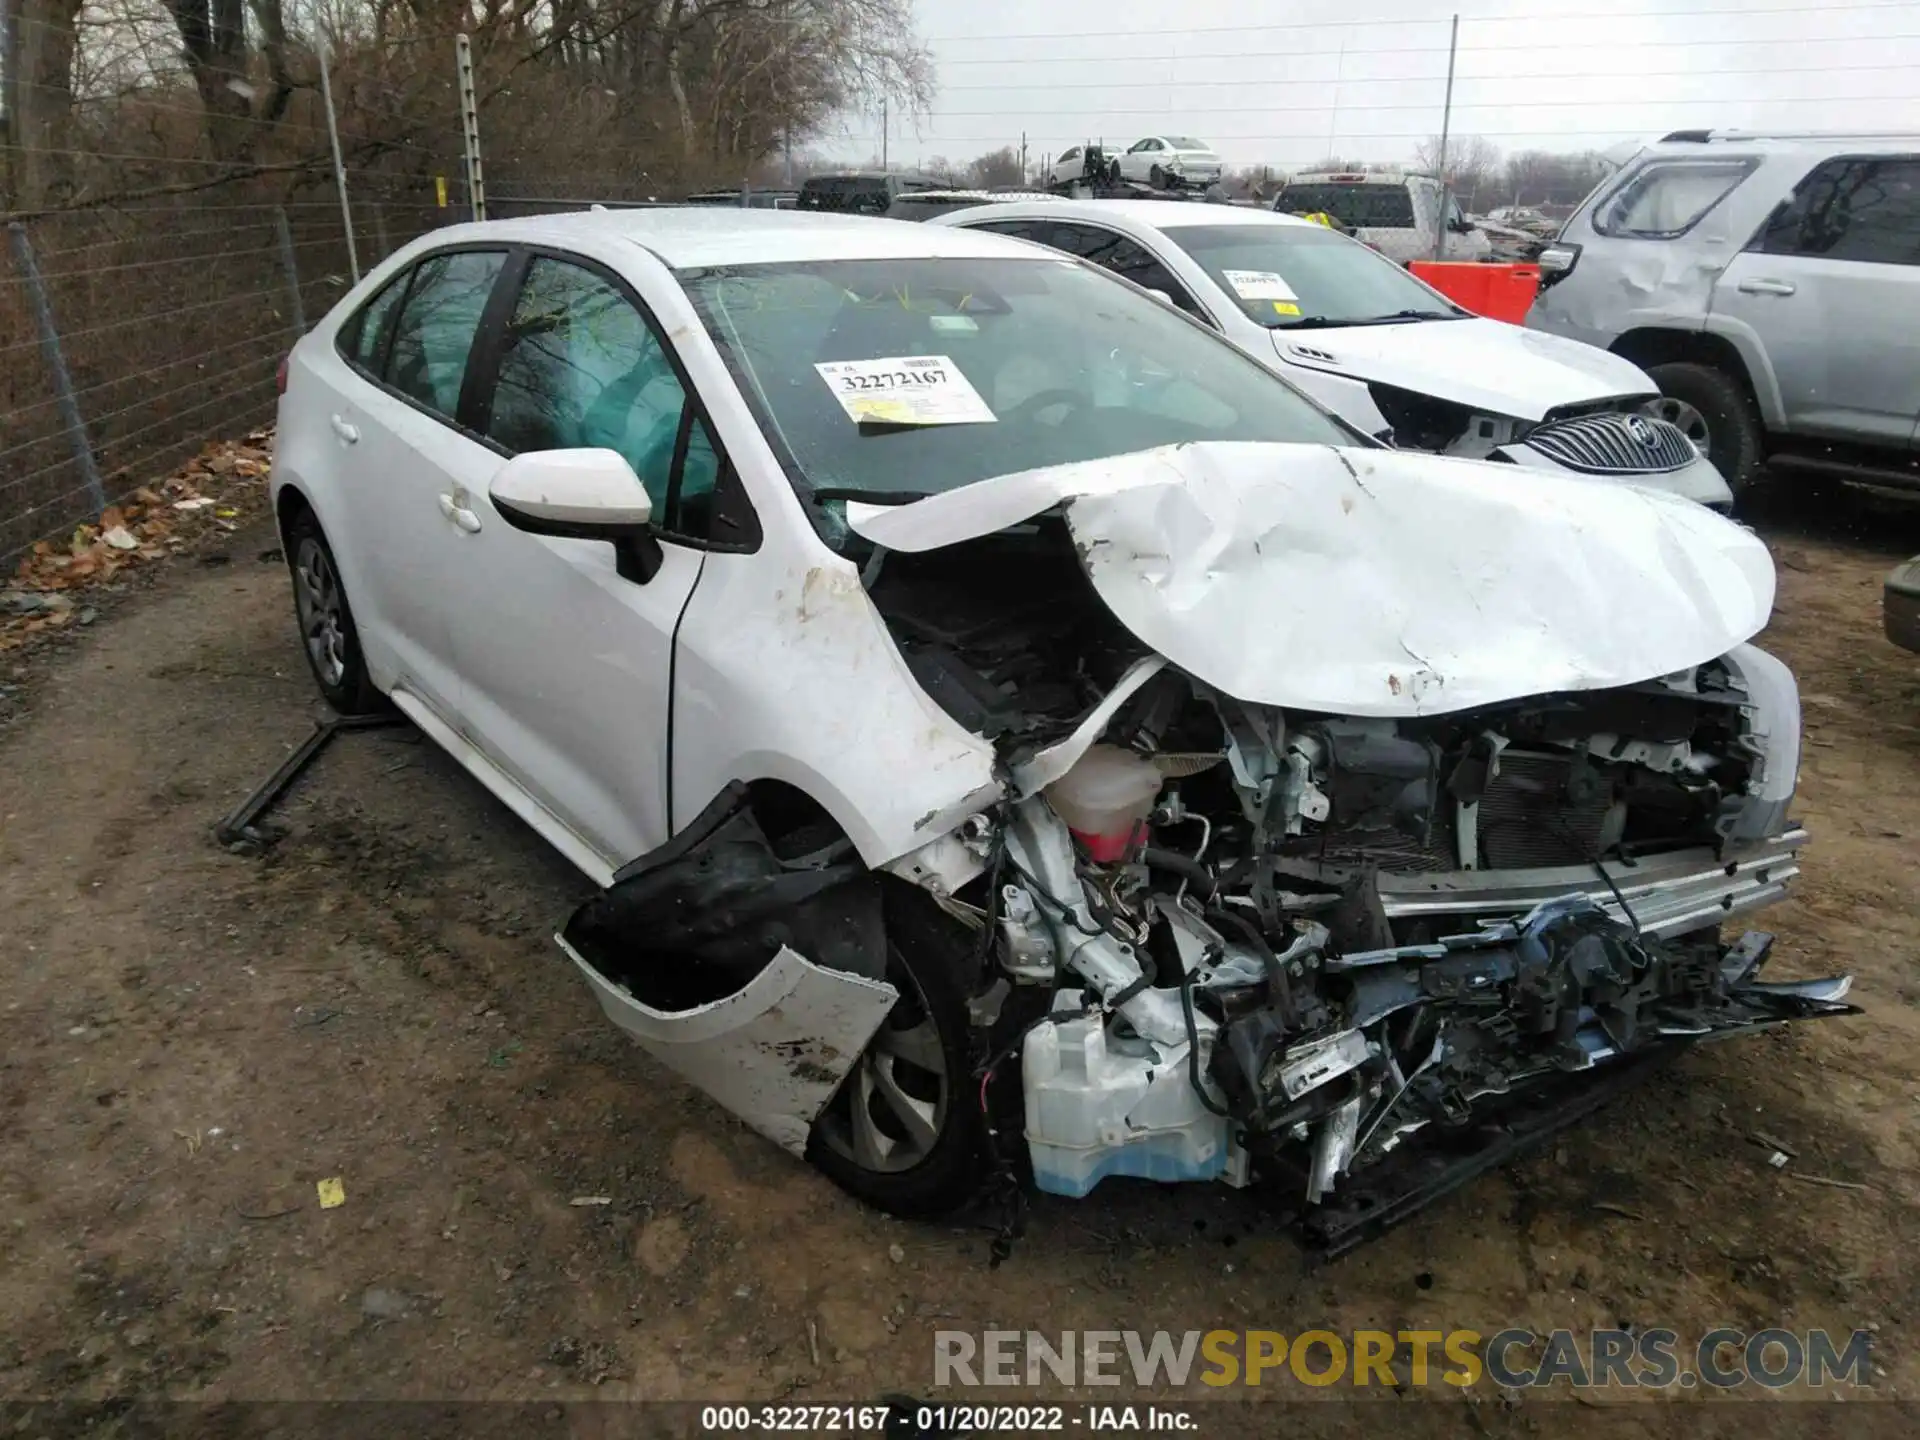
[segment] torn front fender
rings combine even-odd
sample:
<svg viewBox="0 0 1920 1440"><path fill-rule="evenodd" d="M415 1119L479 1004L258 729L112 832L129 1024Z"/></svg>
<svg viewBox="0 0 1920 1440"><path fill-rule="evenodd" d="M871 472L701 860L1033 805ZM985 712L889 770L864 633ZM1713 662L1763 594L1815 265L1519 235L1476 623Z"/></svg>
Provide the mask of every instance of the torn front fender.
<svg viewBox="0 0 1920 1440"><path fill-rule="evenodd" d="M580 907L557 940L583 972L607 1016L656 1058L783 1147L800 1155L812 1126L899 996L884 980L886 940L877 878L857 862L847 841L804 824L769 839L743 785L728 786L679 836L620 871L611 887Z"/></svg>
<svg viewBox="0 0 1920 1440"><path fill-rule="evenodd" d="M701 1089L756 1130L796 1156L804 1155L810 1129L899 997L890 984L820 967L783 945L766 967L735 994L682 1011L657 1010L636 998L630 989L605 977L561 936L559 942L583 973L606 1015L653 1057Z"/></svg>

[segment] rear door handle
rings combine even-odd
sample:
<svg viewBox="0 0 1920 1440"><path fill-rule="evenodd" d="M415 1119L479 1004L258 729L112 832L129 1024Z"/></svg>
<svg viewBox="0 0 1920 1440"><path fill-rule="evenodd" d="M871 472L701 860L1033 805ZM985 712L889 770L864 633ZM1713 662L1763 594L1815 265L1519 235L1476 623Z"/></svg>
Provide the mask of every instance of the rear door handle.
<svg viewBox="0 0 1920 1440"><path fill-rule="evenodd" d="M443 493L437 497L440 513L465 533L478 533L481 528L480 518L474 511L457 502L453 494Z"/></svg>
<svg viewBox="0 0 1920 1440"><path fill-rule="evenodd" d="M330 423L337 437L343 442L349 444L356 443L359 437L359 433L356 427L345 420L342 416L335 414L330 417Z"/></svg>
<svg viewBox="0 0 1920 1440"><path fill-rule="evenodd" d="M1736 288L1742 293L1756 295L1790 296L1796 293L1797 286L1792 282L1774 279L1754 278L1739 281Z"/></svg>

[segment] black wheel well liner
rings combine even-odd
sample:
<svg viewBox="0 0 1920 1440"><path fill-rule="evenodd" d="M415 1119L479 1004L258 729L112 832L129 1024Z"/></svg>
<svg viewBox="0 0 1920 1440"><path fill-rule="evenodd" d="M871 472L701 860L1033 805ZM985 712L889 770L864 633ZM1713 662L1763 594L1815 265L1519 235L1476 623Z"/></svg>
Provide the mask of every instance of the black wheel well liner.
<svg viewBox="0 0 1920 1440"><path fill-rule="evenodd" d="M289 525L301 513L313 513L313 505L296 486L289 484L282 487L275 501L275 513L276 525L284 542Z"/></svg>
<svg viewBox="0 0 1920 1440"><path fill-rule="evenodd" d="M1734 377L1744 388L1750 401L1757 397L1746 363L1737 348L1725 338L1708 332L1652 327L1644 327L1624 332L1608 346L1611 352L1646 369L1667 363L1692 363L1719 369Z"/></svg>

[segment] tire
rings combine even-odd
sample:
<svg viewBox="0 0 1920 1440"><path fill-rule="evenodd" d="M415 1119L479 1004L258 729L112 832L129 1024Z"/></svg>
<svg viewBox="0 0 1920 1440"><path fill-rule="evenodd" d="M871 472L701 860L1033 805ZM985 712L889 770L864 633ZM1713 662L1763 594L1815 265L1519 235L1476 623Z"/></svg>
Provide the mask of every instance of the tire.
<svg viewBox="0 0 1920 1440"><path fill-rule="evenodd" d="M964 1204L985 1178L982 1123L972 1078L965 983L973 968L973 937L917 889L887 881L888 981L900 991L900 999L812 1130L806 1157L845 1191L878 1208L906 1219L938 1216ZM899 1098L888 1098L891 1088L919 1117L919 1127L902 1124ZM942 1076L930 1070L934 1062L944 1067ZM915 1140L912 1129L922 1127L922 1138Z"/></svg>
<svg viewBox="0 0 1920 1440"><path fill-rule="evenodd" d="M284 544L293 583L296 614L304 654L322 696L335 711L344 715L370 714L386 709L387 701L371 680L335 557L315 514L304 506L292 516L285 527Z"/></svg>
<svg viewBox="0 0 1920 1440"><path fill-rule="evenodd" d="M1166 175L1162 168L1157 164L1151 167L1149 179L1152 187L1156 189L1166 189Z"/></svg>
<svg viewBox="0 0 1920 1440"><path fill-rule="evenodd" d="M1755 408L1741 380L1716 366L1688 362L1677 362L1649 367L1648 372L1666 399L1693 411L1705 427L1707 443L1702 447L1737 499L1753 485L1765 461L1765 437ZM1662 418L1675 418L1657 401L1649 410ZM1682 422L1682 429L1694 429L1693 425Z"/></svg>

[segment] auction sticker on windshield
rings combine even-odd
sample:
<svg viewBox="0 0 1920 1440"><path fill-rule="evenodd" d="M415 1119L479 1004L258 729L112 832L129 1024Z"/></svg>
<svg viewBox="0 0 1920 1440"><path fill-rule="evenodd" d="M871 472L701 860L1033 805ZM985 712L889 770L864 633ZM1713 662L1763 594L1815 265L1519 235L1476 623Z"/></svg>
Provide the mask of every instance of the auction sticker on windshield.
<svg viewBox="0 0 1920 1440"><path fill-rule="evenodd" d="M858 422L910 425L993 423L997 418L955 363L945 356L921 356L818 363L815 367L850 418Z"/></svg>
<svg viewBox="0 0 1920 1440"><path fill-rule="evenodd" d="M1296 301L1297 295L1279 274L1272 272L1226 269L1221 273L1239 298L1250 301Z"/></svg>

